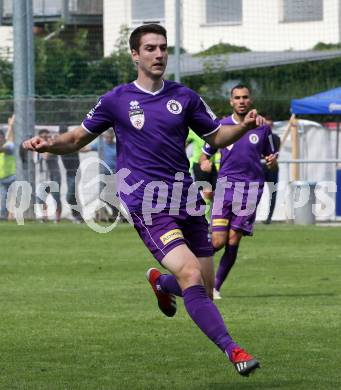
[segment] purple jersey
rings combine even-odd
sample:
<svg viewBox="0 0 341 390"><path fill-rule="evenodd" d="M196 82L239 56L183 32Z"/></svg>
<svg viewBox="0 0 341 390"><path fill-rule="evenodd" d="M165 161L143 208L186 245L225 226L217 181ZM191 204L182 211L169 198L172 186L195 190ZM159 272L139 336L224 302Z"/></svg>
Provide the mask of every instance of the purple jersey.
<svg viewBox="0 0 341 390"><path fill-rule="evenodd" d="M226 177L229 182L255 182L264 183L264 175L261 163L262 156L266 156L278 152L273 141L272 132L270 126L265 125L249 131L233 144L223 149L220 149L221 154L220 169L218 179L222 177ZM203 148L203 152L208 156L212 156L217 150L206 143ZM233 125L237 124L232 115L221 120L221 124L226 125Z"/></svg>
<svg viewBox="0 0 341 390"><path fill-rule="evenodd" d="M118 183L121 198L131 211L141 211L144 193L149 191L152 198L156 187L147 185L152 182L158 181L166 184L167 210L171 198L174 182L183 180L183 188L180 202L183 207L186 202L188 189L193 182L189 173L189 164L185 149L185 144L189 127L195 131L199 136L204 136L214 132L220 127L220 123L210 109L196 93L183 85L170 81L164 81L162 88L154 93L145 90L135 82L119 86L110 91L100 98L97 104L88 114L82 125L85 130L94 134L100 134L112 126L115 130L117 141L117 171L126 168L131 172L125 179L130 188L137 188L131 192L123 190L122 183ZM175 181L175 176L178 172L182 173L183 179L179 176ZM162 184L158 192L165 190Z"/></svg>

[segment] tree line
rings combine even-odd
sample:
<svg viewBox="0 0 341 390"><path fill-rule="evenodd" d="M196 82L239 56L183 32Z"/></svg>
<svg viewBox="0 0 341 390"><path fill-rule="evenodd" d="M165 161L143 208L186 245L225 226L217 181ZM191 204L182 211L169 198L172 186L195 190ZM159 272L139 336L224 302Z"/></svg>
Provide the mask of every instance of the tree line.
<svg viewBox="0 0 341 390"><path fill-rule="evenodd" d="M229 72L225 71L209 61L209 55L249 51L249 48L220 43L196 55L208 59L202 75L183 77L182 82L202 95L211 106L218 116L226 115L227 111L226 100L227 91L224 85L232 80L250 85L254 93L256 106L263 113L270 113L275 120L288 119L291 98L298 98L336 87L341 85L341 58L335 59ZM131 60L127 44L129 31L127 27L122 27L115 49L111 55L95 60L90 60L89 49L86 30L80 31L74 36L72 40L66 41L59 37L47 40L42 37L35 37L35 91L37 96L44 97L99 96L116 85L134 80L136 76L135 68ZM0 99L11 98L13 94L12 62L0 59ZM340 49L339 45L319 43L313 49L320 50Z"/></svg>

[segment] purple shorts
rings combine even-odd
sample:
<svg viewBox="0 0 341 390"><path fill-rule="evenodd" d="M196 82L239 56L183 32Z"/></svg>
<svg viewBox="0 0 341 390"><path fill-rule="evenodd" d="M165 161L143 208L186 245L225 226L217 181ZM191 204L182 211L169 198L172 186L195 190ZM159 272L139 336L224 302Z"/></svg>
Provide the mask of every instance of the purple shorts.
<svg viewBox="0 0 341 390"><path fill-rule="evenodd" d="M242 231L244 235L253 235L253 227L256 217L256 211L263 192L264 183L259 183L253 185L248 183L233 183L231 188L225 189L224 198L223 200L215 199L212 210L211 222L212 232L219 231L227 231L230 229Z"/></svg>
<svg viewBox="0 0 341 390"><path fill-rule="evenodd" d="M179 215L169 215L168 211L163 211L157 214L153 214L151 224L146 224L142 212L131 213L135 228L146 246L157 260L161 262L165 255L178 245L186 244L196 257L207 257L213 255L213 249L208 237L208 224L204 216L191 216L184 210L180 210Z"/></svg>

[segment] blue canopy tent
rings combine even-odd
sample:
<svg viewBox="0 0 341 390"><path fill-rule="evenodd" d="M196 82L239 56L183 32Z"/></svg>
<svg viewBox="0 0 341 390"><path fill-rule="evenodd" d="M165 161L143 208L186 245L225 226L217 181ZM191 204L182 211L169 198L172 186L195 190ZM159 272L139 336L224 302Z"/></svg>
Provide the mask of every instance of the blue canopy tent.
<svg viewBox="0 0 341 390"><path fill-rule="evenodd" d="M293 99L291 103L291 111L296 115L341 115L341 87L337 88L300 99Z"/></svg>
<svg viewBox="0 0 341 390"><path fill-rule="evenodd" d="M291 102L291 110L293 114L298 115L333 115L337 116L341 115L341 87L333 89L300 99L293 99ZM337 185L336 204L336 215L341 217L341 169L337 169L336 180ZM339 159L339 143L340 121L338 118L337 123L336 148L336 159Z"/></svg>

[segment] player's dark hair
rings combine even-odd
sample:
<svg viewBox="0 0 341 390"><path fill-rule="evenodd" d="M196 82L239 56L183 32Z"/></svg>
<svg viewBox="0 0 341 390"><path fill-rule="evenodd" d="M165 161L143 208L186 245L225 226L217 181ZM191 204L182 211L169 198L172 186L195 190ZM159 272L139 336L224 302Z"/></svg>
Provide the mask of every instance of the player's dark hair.
<svg viewBox="0 0 341 390"><path fill-rule="evenodd" d="M237 89L248 89L248 90L251 96L252 92L251 89L248 85L240 83L240 84L235 85L231 90L230 93L231 97L233 95L233 91Z"/></svg>
<svg viewBox="0 0 341 390"><path fill-rule="evenodd" d="M40 129L38 133L39 137L40 136L45 133L49 134L49 130L47 129Z"/></svg>
<svg viewBox="0 0 341 390"><path fill-rule="evenodd" d="M4 131L0 129L0 136L1 136L5 138L5 132Z"/></svg>
<svg viewBox="0 0 341 390"><path fill-rule="evenodd" d="M153 33L164 36L167 42L167 33L166 29L162 26L158 24L152 23L153 24L148 24L142 25L136 28L131 34L129 40L130 50L135 50L139 53L140 41L142 36L149 33Z"/></svg>

